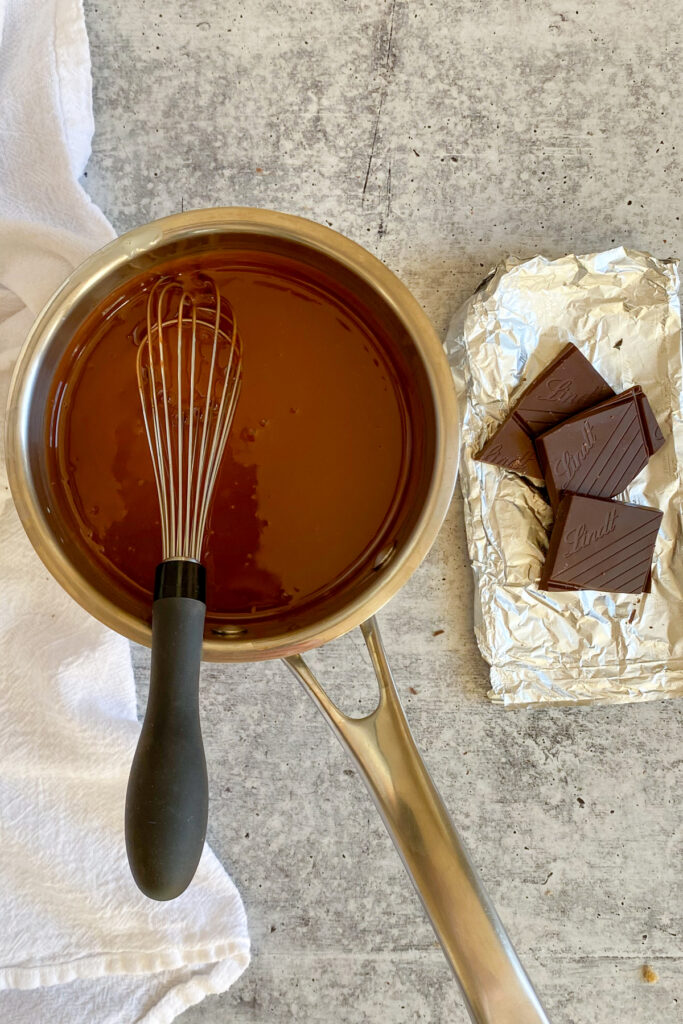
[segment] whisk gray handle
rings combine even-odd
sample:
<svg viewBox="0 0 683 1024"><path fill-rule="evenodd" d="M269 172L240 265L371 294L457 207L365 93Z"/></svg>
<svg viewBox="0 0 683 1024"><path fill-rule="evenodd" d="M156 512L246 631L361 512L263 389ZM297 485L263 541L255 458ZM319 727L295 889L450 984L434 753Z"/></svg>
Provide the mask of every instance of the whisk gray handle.
<svg viewBox="0 0 683 1024"><path fill-rule="evenodd" d="M153 606L151 673L149 697L142 730L131 769L126 800L125 830L128 859L135 882L145 895L156 900L170 900L181 894L192 880L202 853L208 819L208 779L199 716L198 688L202 642L206 607L202 600L174 596L157 599Z"/></svg>

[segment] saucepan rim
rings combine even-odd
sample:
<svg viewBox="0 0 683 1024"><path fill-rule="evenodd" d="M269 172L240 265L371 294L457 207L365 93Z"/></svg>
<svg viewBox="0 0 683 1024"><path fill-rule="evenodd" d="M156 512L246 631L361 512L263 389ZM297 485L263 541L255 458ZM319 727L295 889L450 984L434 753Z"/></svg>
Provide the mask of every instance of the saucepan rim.
<svg viewBox="0 0 683 1024"><path fill-rule="evenodd" d="M221 207L187 211L137 227L112 241L80 264L51 298L35 320L16 363L9 391L6 422L6 461L11 492L26 533L49 572L75 600L101 622L135 642L151 646L151 626L107 597L79 573L55 538L33 483L28 450L29 421L33 391L42 359L69 311L94 287L125 264L152 256L155 250L206 234L235 233L271 236L310 248L338 263L369 286L401 322L421 358L434 405L435 425L435 450L433 472L425 499L413 529L384 573L338 609L320 619L276 637L205 638L202 657L209 661L247 661L289 656L316 647L337 638L376 613L408 580L431 548L448 508L457 476L459 452L459 424L453 382L443 348L430 321L407 287L375 256L340 233L310 220L269 210L246 207Z"/></svg>

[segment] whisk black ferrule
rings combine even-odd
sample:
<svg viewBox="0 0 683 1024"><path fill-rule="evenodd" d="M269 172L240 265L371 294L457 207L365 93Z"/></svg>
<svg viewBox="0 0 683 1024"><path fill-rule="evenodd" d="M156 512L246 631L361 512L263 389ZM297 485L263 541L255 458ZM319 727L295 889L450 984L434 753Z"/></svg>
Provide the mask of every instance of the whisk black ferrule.
<svg viewBox="0 0 683 1024"><path fill-rule="evenodd" d="M191 598L206 603L206 570L200 562L184 559L167 559L158 565L155 573L154 600L176 597Z"/></svg>

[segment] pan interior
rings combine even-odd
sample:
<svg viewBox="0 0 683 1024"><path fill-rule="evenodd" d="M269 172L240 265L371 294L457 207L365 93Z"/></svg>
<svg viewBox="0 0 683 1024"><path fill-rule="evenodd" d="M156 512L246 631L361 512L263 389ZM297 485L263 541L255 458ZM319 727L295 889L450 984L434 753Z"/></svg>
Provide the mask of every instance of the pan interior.
<svg viewBox="0 0 683 1024"><path fill-rule="evenodd" d="M244 349L243 389L209 519L204 559L208 572L207 637L269 639L323 620L359 598L389 570L414 529L430 485L435 452L435 417L427 373L415 346L393 309L361 278L329 256L289 240L234 234L199 240L182 252L160 252L117 269L117 279L99 283L71 312L35 387L43 395L40 434L34 478L50 513L53 533L77 571L101 594L135 618L150 621L153 571L161 556L158 507L135 381L135 356L149 288L160 276L211 273L235 311Z"/></svg>

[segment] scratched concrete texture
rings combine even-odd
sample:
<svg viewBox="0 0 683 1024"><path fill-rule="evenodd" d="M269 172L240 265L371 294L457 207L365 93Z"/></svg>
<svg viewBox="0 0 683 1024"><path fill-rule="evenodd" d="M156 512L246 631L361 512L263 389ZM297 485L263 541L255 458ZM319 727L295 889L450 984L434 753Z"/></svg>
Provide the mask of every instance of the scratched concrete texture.
<svg viewBox="0 0 683 1024"><path fill-rule="evenodd" d="M681 12L668 0L558 0L318 1L84 0L92 47L96 135L84 185L119 230L184 208L237 204L276 208L320 220L364 244L403 278L442 333L458 304L502 255L598 250L622 242L664 256L681 253ZM555 1024L671 1024L682 1019L681 704L662 702L645 706L502 712L486 703L487 673L472 636L472 589L459 497L428 560L379 618L415 737ZM468 1016L423 913L361 782L313 706L279 663L203 667L201 702L211 782L210 841L245 897L253 942L253 964L233 989L184 1013L182 1024L466 1022ZM374 687L359 633L335 642L312 659L345 708L371 708ZM143 694L147 652L134 652ZM651 965L659 981L645 982L642 966Z"/></svg>

